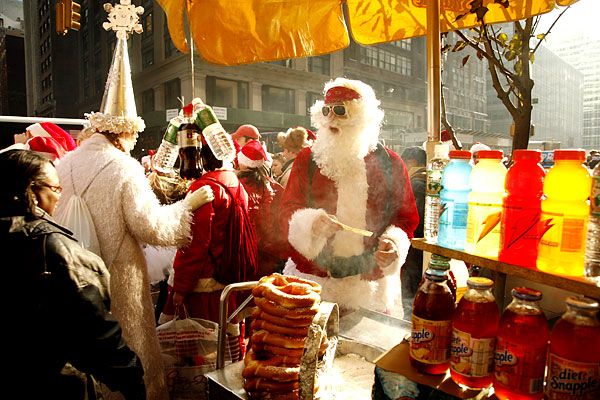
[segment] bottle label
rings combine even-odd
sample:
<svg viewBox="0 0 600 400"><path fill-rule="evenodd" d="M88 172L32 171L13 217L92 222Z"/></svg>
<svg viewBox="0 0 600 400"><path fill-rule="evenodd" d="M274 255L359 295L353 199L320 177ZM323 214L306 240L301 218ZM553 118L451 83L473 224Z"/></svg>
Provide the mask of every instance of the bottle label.
<svg viewBox="0 0 600 400"><path fill-rule="evenodd" d="M510 205L505 205L503 211L501 229L501 248L512 250L513 245L517 249L525 246L529 246L534 242L536 247L540 237L539 223L541 215L541 211L539 207L535 208L508 206Z"/></svg>
<svg viewBox="0 0 600 400"><path fill-rule="evenodd" d="M180 148L189 147L198 147L198 132L194 129L187 129L178 131L177 140Z"/></svg>
<svg viewBox="0 0 600 400"><path fill-rule="evenodd" d="M430 196L434 196L439 197L439 194L442 188L441 182L442 176L442 171L435 169L431 169L427 171L427 179L426 194Z"/></svg>
<svg viewBox="0 0 600 400"><path fill-rule="evenodd" d="M470 333L461 331L455 328L452 331L451 362L450 366L453 371L461 375L469 377L483 377L491 375L493 368L495 338L473 338Z"/></svg>
<svg viewBox="0 0 600 400"><path fill-rule="evenodd" d="M452 228L459 229L466 229L467 224L468 210L468 203L454 203L453 211Z"/></svg>
<svg viewBox="0 0 600 400"><path fill-rule="evenodd" d="M430 364L440 364L448 361L450 354L450 344L452 329L452 320L434 321L420 318L413 314L412 317L412 325L410 349L410 354L412 358L423 363Z"/></svg>
<svg viewBox="0 0 600 400"><path fill-rule="evenodd" d="M560 252L571 252L575 253L583 251L584 245L586 220L579 218L565 218L563 214L551 213L545 212L542 215L541 232L545 233L541 241L542 245L553 248L560 248Z"/></svg>
<svg viewBox="0 0 600 400"><path fill-rule="evenodd" d="M550 353L548 360L548 369L546 394L548 400L597 400L600 393L600 363L586 363L568 360L557 356L557 355Z"/></svg>
<svg viewBox="0 0 600 400"><path fill-rule="evenodd" d="M211 108L208 106L197 113L195 123L199 126L202 131L208 126L214 124L219 123L219 121Z"/></svg>
<svg viewBox="0 0 600 400"><path fill-rule="evenodd" d="M509 387L512 391L525 394L536 394L543 392L543 382L546 359L547 346L542 346L535 348L509 342L502 338L498 338L494 358L495 364L494 369L495 379L504 386Z"/></svg>
<svg viewBox="0 0 600 400"><path fill-rule="evenodd" d="M174 145L177 145L177 141L178 127L177 127L171 123L170 122L167 128L163 137L163 141L164 140Z"/></svg>
<svg viewBox="0 0 600 400"><path fill-rule="evenodd" d="M600 219L600 175L593 178L593 186L590 199L591 209L591 214L596 217Z"/></svg>
<svg viewBox="0 0 600 400"><path fill-rule="evenodd" d="M467 223L467 242L474 244L478 243L487 236L491 234L492 236L499 237L500 232L501 210L500 206L497 204L489 204L470 202L469 207L471 210Z"/></svg>

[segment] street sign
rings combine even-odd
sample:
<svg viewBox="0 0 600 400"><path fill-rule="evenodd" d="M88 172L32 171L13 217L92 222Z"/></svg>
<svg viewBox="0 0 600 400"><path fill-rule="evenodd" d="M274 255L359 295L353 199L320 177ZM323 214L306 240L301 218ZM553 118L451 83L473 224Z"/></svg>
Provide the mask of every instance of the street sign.
<svg viewBox="0 0 600 400"><path fill-rule="evenodd" d="M179 112L179 110L177 109L166 109L166 121L168 122L173 118L177 117Z"/></svg>
<svg viewBox="0 0 600 400"><path fill-rule="evenodd" d="M213 107L213 111L214 111L216 117L220 120L227 120L227 108L225 107Z"/></svg>

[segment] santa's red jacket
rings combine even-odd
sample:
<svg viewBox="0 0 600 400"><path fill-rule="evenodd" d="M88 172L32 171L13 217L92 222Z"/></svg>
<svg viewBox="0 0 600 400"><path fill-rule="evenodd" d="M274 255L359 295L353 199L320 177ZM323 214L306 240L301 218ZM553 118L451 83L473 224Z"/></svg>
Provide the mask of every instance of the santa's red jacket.
<svg viewBox="0 0 600 400"><path fill-rule="evenodd" d="M194 212L192 228L192 240L189 245L178 250L174 262L174 278L173 287L174 291L183 294L194 292L206 293L222 289L224 286L214 279L215 265L220 263L222 259L228 232L227 226L232 203L224 188L208 178L215 179L228 187L234 196L238 193L239 182L235 173L229 169L208 172L194 182L190 188L192 192L205 185L209 185L214 193L214 200L204 205ZM248 197L243 185L236 200L248 208ZM212 256L209 255L209 249Z"/></svg>
<svg viewBox="0 0 600 400"><path fill-rule="evenodd" d="M360 162L348 169L347 173L334 181L323 175L317 165L313 165L314 171L310 179L311 148L305 148L299 154L294 163L291 176L285 191L282 206L282 219L289 222L287 237L293 249L283 272L318 281L323 287L322 299L335 302L348 309L367 308L399 314L400 284L399 270L405 260L413 233L420 221L406 168L400 157L387 148L388 167L391 171L391 179L385 176L384 166L379 155L372 151L364 158L364 164ZM387 238L393 241L399 252L398 260L382 270L383 275L370 279L360 274L334 279L323 267L315 262L318 257L345 257L360 256L376 249L380 238ZM374 232L373 236L368 238L346 231L338 231L330 240L312 235L312 223L323 213L333 214L344 224ZM386 203L389 207L386 213Z"/></svg>

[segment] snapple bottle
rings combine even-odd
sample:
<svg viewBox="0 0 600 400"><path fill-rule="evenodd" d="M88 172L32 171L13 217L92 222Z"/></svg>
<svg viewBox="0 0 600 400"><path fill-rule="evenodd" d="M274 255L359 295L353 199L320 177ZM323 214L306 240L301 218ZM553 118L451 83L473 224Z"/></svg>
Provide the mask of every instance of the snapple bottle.
<svg viewBox="0 0 600 400"><path fill-rule="evenodd" d="M599 307L598 301L583 297L570 297L566 299L567 311L555 325L551 334L546 383L546 399L551 400L596 400L600 398L600 323L597 318Z"/></svg>
<svg viewBox="0 0 600 400"><path fill-rule="evenodd" d="M411 365L421 373L432 374L445 374L448 369L450 352L450 345L452 326L452 318L455 307L454 299L451 290L448 285L448 275L447 271L428 269L425 274L425 280L419 287L413 303L412 327L409 357Z"/></svg>
<svg viewBox="0 0 600 400"><path fill-rule="evenodd" d="M494 375L494 385L495 395L501 400L538 400L543 398L543 383L549 336L548 325L544 314L538 304L542 297L542 292L524 287L517 287L512 290L513 300L505 310L501 318L496 343Z"/></svg>
<svg viewBox="0 0 600 400"><path fill-rule="evenodd" d="M474 389L484 388L490 386L492 381L495 341L500 317L494 296L491 291L493 284L492 280L482 277L472 277L467 280L468 290L459 302L453 318L450 370L452 380L462 386Z"/></svg>

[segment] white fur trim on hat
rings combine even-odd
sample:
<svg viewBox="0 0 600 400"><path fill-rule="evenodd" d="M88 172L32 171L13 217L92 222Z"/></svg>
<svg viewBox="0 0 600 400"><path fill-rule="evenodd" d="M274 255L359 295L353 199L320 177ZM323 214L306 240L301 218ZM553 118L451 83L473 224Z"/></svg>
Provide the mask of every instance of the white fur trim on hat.
<svg viewBox="0 0 600 400"><path fill-rule="evenodd" d="M289 230L288 239L290 244L302 255L309 260L313 260L320 254L327 242L327 238L313 235L312 228L316 219L323 215L328 215L323 209L304 208L296 211L292 214L289 225Z"/></svg>
<svg viewBox="0 0 600 400"><path fill-rule="evenodd" d="M88 118L90 122L90 126L97 132L111 132L116 134L127 133L142 132L145 128L145 123L140 116L133 118L118 116L114 116L98 112L85 113L86 118Z"/></svg>
<svg viewBox="0 0 600 400"><path fill-rule="evenodd" d="M248 157L242 152L240 151L238 154L238 164L246 166L250 168L256 168L260 167L265 164L265 160L263 159L256 160L252 160Z"/></svg>
<svg viewBox="0 0 600 400"><path fill-rule="evenodd" d="M32 136L51 137L50 133L45 130L39 123L35 123L31 125L30 125L25 129L29 131Z"/></svg>

